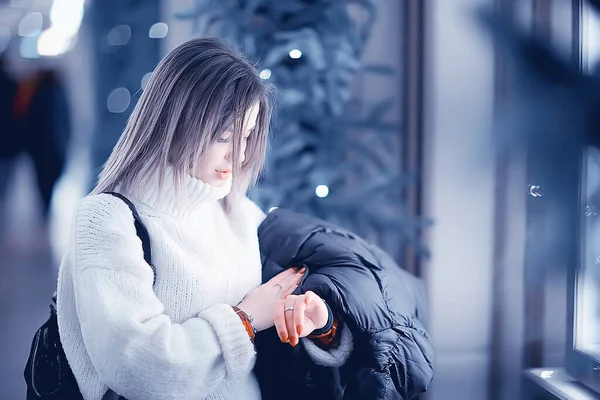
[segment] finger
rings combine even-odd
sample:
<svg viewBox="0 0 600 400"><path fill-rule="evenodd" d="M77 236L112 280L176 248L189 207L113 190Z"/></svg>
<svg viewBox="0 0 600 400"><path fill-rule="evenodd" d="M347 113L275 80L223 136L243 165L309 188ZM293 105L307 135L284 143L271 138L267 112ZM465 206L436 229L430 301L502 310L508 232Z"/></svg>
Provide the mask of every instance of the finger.
<svg viewBox="0 0 600 400"><path fill-rule="evenodd" d="M285 300L278 300L275 307L274 321L274 325L282 342L288 342L289 338L288 332L286 326L284 311L285 307Z"/></svg>
<svg viewBox="0 0 600 400"><path fill-rule="evenodd" d="M294 329L299 338L307 335L303 335L304 330L305 331L304 327L306 304L307 304L306 300L306 296L302 295L303 296L298 296L299 298L294 305Z"/></svg>
<svg viewBox="0 0 600 400"><path fill-rule="evenodd" d="M308 304L309 304L314 301L323 301L320 296L319 296L315 293L312 291L309 290L304 293L305 295L305 303Z"/></svg>
<svg viewBox="0 0 600 400"><path fill-rule="evenodd" d="M300 282L305 272L304 268L297 273L291 276L290 276L281 282L279 282L283 287L284 291L288 289L288 288L297 284Z"/></svg>
<svg viewBox="0 0 600 400"><path fill-rule="evenodd" d="M297 272L297 268L296 270L294 266L293 268L289 268L284 271L279 273L269 280L267 283L275 285L275 284L280 283L285 280L292 276L294 276Z"/></svg>
<svg viewBox="0 0 600 400"><path fill-rule="evenodd" d="M297 313L296 304L303 303L303 296L289 296L285 301L286 308L293 307L293 310L285 312L285 317L286 327L289 338L290 344L295 347L298 344L299 340L298 334L295 327L295 314Z"/></svg>
<svg viewBox="0 0 600 400"><path fill-rule="evenodd" d="M303 275L303 271L294 276L290 277L287 281L282 284L283 288L284 289L280 290L278 294L279 298L284 299L293 293L299 285L301 281Z"/></svg>
<svg viewBox="0 0 600 400"><path fill-rule="evenodd" d="M279 299L284 299L291 295L296 289L299 285L299 280L294 281L296 282L291 282L289 285L284 287L284 290L280 290L278 294Z"/></svg>

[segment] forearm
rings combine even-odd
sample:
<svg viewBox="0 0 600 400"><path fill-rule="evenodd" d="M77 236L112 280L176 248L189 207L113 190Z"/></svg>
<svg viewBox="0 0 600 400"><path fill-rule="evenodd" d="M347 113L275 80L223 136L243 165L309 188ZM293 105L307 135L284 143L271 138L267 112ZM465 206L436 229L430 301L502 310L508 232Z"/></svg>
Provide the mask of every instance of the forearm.
<svg viewBox="0 0 600 400"><path fill-rule="evenodd" d="M90 279L88 285L79 280L80 289L88 289L87 294L79 297L77 305L83 338L88 355L102 381L120 394L128 398L167 399L176 392L180 399L193 399L207 396L217 388L226 377L234 377L250 369L254 358L254 348L248 337L246 330L231 307L225 304L215 304L194 317L180 324L173 323L168 316L160 312L160 306L151 303L123 305L123 300L115 291L108 297L99 296L91 290L92 280L98 285L107 271L89 271L84 274ZM121 295L130 298L141 298L137 296ZM118 281L127 282L122 275Z"/></svg>

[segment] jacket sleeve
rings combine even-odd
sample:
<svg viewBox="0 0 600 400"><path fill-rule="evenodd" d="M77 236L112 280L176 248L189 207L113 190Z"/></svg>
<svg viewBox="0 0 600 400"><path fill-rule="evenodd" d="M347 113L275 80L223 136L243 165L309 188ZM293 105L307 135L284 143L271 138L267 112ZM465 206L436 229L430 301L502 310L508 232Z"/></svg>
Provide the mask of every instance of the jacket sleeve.
<svg viewBox="0 0 600 400"><path fill-rule="evenodd" d="M339 342L338 346L327 348L323 348L314 343L312 339L302 338L300 342L307 353L315 364L324 366L335 367L343 365L349 357L353 349L353 340L351 332L343 322L338 328ZM256 222L257 229L267 216L256 204L249 199L244 199L246 210L251 219Z"/></svg>
<svg viewBox="0 0 600 400"><path fill-rule="evenodd" d="M252 368L255 355L254 347L237 315L228 304L215 304L182 323L173 323L153 290L153 272L144 259L140 240L136 234L131 212L123 202L109 195L99 195L86 197L80 204L75 216L73 241L74 257L73 277L76 309L86 350L96 371L103 383L126 398L147 399L196 399L208 396L227 378L232 379Z"/></svg>
<svg viewBox="0 0 600 400"><path fill-rule="evenodd" d="M413 399L426 391L433 379L435 359L435 353L428 334L423 326L418 319L411 318L407 318L406 323L395 328L398 338L396 344L393 349L389 362L389 372L391 379L386 380L386 392L390 391L394 391L400 394L400 399Z"/></svg>

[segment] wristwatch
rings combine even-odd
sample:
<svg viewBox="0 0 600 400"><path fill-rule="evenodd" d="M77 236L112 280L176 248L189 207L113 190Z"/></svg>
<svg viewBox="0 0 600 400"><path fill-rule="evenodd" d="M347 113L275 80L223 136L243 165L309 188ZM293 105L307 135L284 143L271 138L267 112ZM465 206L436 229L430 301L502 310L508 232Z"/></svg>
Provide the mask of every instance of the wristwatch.
<svg viewBox="0 0 600 400"><path fill-rule="evenodd" d="M255 328L254 323L254 318L253 316L248 314L243 311L241 311L245 313L247 317L251 327L253 334L256 335L257 331Z"/></svg>
<svg viewBox="0 0 600 400"><path fill-rule="evenodd" d="M257 332L254 325L254 318L243 310L236 306L233 306L232 308L240 318L252 342L253 342Z"/></svg>

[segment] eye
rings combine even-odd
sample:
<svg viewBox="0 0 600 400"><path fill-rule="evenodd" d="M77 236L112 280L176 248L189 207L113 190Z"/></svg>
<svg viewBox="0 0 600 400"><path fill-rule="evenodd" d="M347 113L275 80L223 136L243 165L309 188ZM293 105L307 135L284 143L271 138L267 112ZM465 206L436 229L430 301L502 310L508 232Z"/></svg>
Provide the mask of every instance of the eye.
<svg viewBox="0 0 600 400"><path fill-rule="evenodd" d="M217 140L218 143L226 143L224 144L230 143L232 135L233 134L229 131L225 131Z"/></svg>
<svg viewBox="0 0 600 400"><path fill-rule="evenodd" d="M252 140L252 138L255 133L255 129L253 129L253 131L252 129L248 135L243 138L246 140Z"/></svg>

